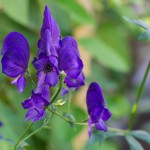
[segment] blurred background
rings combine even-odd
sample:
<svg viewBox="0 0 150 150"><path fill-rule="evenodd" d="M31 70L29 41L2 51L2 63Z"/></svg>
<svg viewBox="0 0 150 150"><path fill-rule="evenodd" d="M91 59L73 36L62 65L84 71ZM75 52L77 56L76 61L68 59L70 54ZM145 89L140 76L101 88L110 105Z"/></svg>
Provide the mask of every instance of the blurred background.
<svg viewBox="0 0 150 150"><path fill-rule="evenodd" d="M49 6L53 16L56 20L60 28L62 37L69 35L74 37L78 40L79 49L84 65L84 72L86 79L86 85L72 95L71 112L75 117L78 122L84 120L88 117L86 105L86 91L90 82L95 81L99 83L103 89L108 108L112 111L113 115L109 122L107 124L112 127L125 129L128 128L128 123L132 105L136 98L138 89L143 77L150 55L150 45L148 41L146 41L144 36L140 36L140 41L138 36L144 32L144 30L133 24L126 21L123 17L124 16L134 19L141 19L150 24L150 2L147 0L0 0L0 50L2 47L4 38L10 31L18 31L25 35L30 45L31 54L30 61L31 62L36 55L37 51L37 42L39 38L39 34L43 18L43 13L45 5ZM17 88L9 83L13 80L1 73L0 74L0 119L3 123L3 127L0 129L0 133L5 138L13 139L16 142L28 124L28 122L24 122L24 117L26 112L21 106L21 102L29 97L33 87L29 79L28 78L27 86L23 94L18 94ZM30 146L28 150L84 150L88 139L88 127L77 126L75 131L67 123L55 116L51 123L51 130L43 130L35 135L29 140L27 141ZM145 86L143 95L139 106L134 129L142 129L150 132L150 91L150 76L149 76ZM110 138L100 145L95 143L92 150L127 150L129 148L124 138L118 137L120 138ZM34 80L36 81L36 72L31 63L30 63L29 68ZM0 141L0 150L7 150L9 146L6 142ZM42 122L40 121L32 127L32 131L39 127ZM142 143L145 149L145 150L149 150L149 145ZM2 66L0 65L0 71Z"/></svg>

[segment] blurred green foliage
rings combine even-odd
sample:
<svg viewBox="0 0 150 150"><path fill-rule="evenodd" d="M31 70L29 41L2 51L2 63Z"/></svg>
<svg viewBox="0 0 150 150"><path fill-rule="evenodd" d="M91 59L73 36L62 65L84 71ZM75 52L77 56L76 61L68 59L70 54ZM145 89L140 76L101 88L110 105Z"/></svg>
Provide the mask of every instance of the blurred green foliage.
<svg viewBox="0 0 150 150"><path fill-rule="evenodd" d="M123 16L135 17L139 16L133 6L135 5L142 6L142 0L136 1L111 0L95 0L90 3L93 13L92 13L87 10L79 3L75 0L0 0L0 47L1 49L5 36L12 31L18 31L25 35L29 42L31 50L31 55L30 62L32 62L34 56L36 56L37 48L37 43L42 22L44 7L47 4L50 8L54 17L58 23L61 31L62 36L69 35L73 35L76 28L82 25L87 25L94 29L93 37L84 37L78 38L79 44L87 50L92 57L91 64L91 76L87 78L87 84L93 80L99 82L104 91L105 96L109 107L113 114L112 120L109 124L115 124L122 119L128 117L131 106L130 101L126 97L128 77L133 68L133 60L130 43L130 40L139 34L140 30L127 23L123 18ZM4 124L3 128L0 128L0 134L2 134L4 138L9 139L17 140L27 125L24 121L25 112L21 106L21 101L26 99L29 97L32 90L32 85L29 80L25 91L22 95L18 94L16 87L10 84L11 80L2 73L0 75L0 119ZM73 141L76 137L82 131L83 127L76 127L76 131L63 121L55 117L50 125L53 129L49 130L46 129L38 133L29 140L30 150L56 150L60 149L69 150L74 150ZM81 107L72 105L72 113L78 121L86 119L87 114ZM109 146L113 150L119 150L119 143L115 143L110 140L103 143L100 148L104 150L109 150ZM5 150L12 146L12 141L9 146L7 141L0 141L0 149ZM36 81L35 70L30 63L29 69L35 81ZM34 130L40 126L41 120L33 126L32 130ZM95 144L93 150L99 149L99 145ZM86 101L78 97L79 101ZM127 128L127 124L122 126ZM148 12L144 12L143 15L146 14ZM61 110L62 114L65 110ZM82 149L85 149L84 145ZM1 71L1 64L0 69Z"/></svg>

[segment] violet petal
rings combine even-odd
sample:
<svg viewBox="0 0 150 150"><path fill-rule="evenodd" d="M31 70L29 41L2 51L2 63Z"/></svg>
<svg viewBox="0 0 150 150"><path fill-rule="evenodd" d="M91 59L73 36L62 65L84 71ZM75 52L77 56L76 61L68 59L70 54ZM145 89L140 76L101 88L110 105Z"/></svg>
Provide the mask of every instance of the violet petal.
<svg viewBox="0 0 150 150"><path fill-rule="evenodd" d="M48 74L47 72L45 79L45 83L51 86L55 86L57 84L58 80L58 76L56 72L49 72Z"/></svg>
<svg viewBox="0 0 150 150"><path fill-rule="evenodd" d="M30 97L29 99L25 100L21 103L23 108L26 109L32 108L34 106L33 101Z"/></svg>
<svg viewBox="0 0 150 150"><path fill-rule="evenodd" d="M98 123L95 123L95 128L98 130L102 130L106 132L108 130L107 127L102 120L101 118Z"/></svg>
<svg viewBox="0 0 150 150"><path fill-rule="evenodd" d="M45 108L37 108L39 109L35 108L30 108L32 109L29 109L25 117L25 121L30 120L32 120L33 123L44 118L46 114L45 110L43 109Z"/></svg>

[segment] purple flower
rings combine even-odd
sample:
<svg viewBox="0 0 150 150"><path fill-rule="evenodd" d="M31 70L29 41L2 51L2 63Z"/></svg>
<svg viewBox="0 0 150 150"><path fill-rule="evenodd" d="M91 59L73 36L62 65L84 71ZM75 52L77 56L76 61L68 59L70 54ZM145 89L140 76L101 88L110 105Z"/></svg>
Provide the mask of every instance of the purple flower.
<svg viewBox="0 0 150 150"><path fill-rule="evenodd" d="M33 64L34 66L37 70L38 82L38 86L42 85L43 84L47 84L50 86L55 86L57 83L59 78L58 63L57 55L57 51L60 47L60 43L59 45L60 39L60 33L59 28L56 22L52 16L48 7L47 6L45 7L43 23L40 34L40 38L38 42L38 46L39 50L38 49L38 54L37 58L34 59Z"/></svg>
<svg viewBox="0 0 150 150"><path fill-rule="evenodd" d="M107 131L107 127L104 123L103 121L107 121L111 116L112 114L107 107L104 99L102 91L98 83L94 82L92 82L89 86L87 93L86 99L88 111L89 117L88 124L89 122L89 132L88 130L89 137L91 136L92 132L92 124L95 124L95 128L98 130L102 130L106 132Z"/></svg>
<svg viewBox="0 0 150 150"><path fill-rule="evenodd" d="M6 74L8 76L13 78L17 78L11 83L16 84L16 85L20 93L23 92L24 89L26 84L25 73L28 67L28 65L30 54L30 50L29 45L25 37L21 34L17 32L10 32L6 37L4 41L4 43L1 54L3 56L1 61L2 63L2 72Z"/></svg>
<svg viewBox="0 0 150 150"><path fill-rule="evenodd" d="M22 102L22 105L24 109L28 109L28 111L25 117L25 121L30 120L32 120L33 123L44 118L46 114L45 107L49 105L50 103L50 99L49 86L47 85L43 85L39 87L34 91L32 92L32 96L28 99Z"/></svg>
<svg viewBox="0 0 150 150"><path fill-rule="evenodd" d="M84 85L84 76L82 72L83 66L83 64L79 54L78 47L76 40L72 37L69 36L64 38L65 39L61 40L60 35L60 31L58 26L56 22L52 16L48 7L47 6L45 7L43 23L40 34L40 38L38 43L38 47L39 49L37 58L34 59L33 64L36 69L37 69L38 73L37 72L38 78L38 86L42 85L43 84L47 84L50 86L54 86L57 84L59 77L59 73L60 71L64 71L67 75L64 81L69 88L72 88L77 89L81 86Z"/></svg>
<svg viewBox="0 0 150 150"><path fill-rule="evenodd" d="M79 87L84 85L84 81L85 79L83 73L82 74L83 64L79 54L78 47L76 40L72 37L68 36L61 41L61 46L62 44L61 51L60 49L58 60L59 58L59 69L60 71L64 71L66 73L66 77L64 81L69 88L73 88L78 89Z"/></svg>

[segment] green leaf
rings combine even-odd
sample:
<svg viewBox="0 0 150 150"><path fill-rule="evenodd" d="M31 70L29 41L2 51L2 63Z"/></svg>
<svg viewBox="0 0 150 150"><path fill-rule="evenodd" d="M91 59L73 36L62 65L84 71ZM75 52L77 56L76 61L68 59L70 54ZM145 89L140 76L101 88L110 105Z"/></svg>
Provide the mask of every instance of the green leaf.
<svg viewBox="0 0 150 150"><path fill-rule="evenodd" d="M130 70L130 66L129 66L127 61L120 54L101 40L96 38L92 38L93 37L89 38L85 38L79 39L79 44L80 42L81 46L85 47L86 50L89 51L92 56L103 65L109 68L119 72L128 72Z"/></svg>
<svg viewBox="0 0 150 150"><path fill-rule="evenodd" d="M142 130L138 130L136 131L132 131L131 134L133 136L148 143L150 144L150 133L147 132Z"/></svg>
<svg viewBox="0 0 150 150"><path fill-rule="evenodd" d="M131 19L127 17L124 16L123 18L127 21L135 24L145 29L146 29L150 28L150 26L147 25L144 21L140 20Z"/></svg>
<svg viewBox="0 0 150 150"><path fill-rule="evenodd" d="M139 39L144 40L150 40L150 26L147 25L144 21L140 20L131 19L127 17L122 17L129 22L133 23L145 29L147 31L139 35Z"/></svg>
<svg viewBox="0 0 150 150"><path fill-rule="evenodd" d="M3 11L11 18L17 22L22 24L24 25L28 25L29 20L27 19L29 19L29 15L31 14L28 13L29 9L29 0L14 0L16 1L12 0L1 0L0 3L1 6Z"/></svg>
<svg viewBox="0 0 150 150"><path fill-rule="evenodd" d="M92 147L92 145L96 142L98 142L100 145L103 141L104 143L104 140L110 137L117 136L122 136L122 134L118 132L112 131L105 132L101 131L98 131L97 130L93 131L93 132L87 143L86 147L89 147L87 148Z"/></svg>
<svg viewBox="0 0 150 150"><path fill-rule="evenodd" d="M128 136L127 134L126 139L129 145L131 150L144 150L140 143L136 140L136 139L129 135Z"/></svg>
<svg viewBox="0 0 150 150"><path fill-rule="evenodd" d="M62 0L64 1L60 0L57 0L57 1L60 6L65 11L69 14L71 19L72 19L76 22L81 24L85 24L94 25L94 21L91 15L79 4L74 0Z"/></svg>

